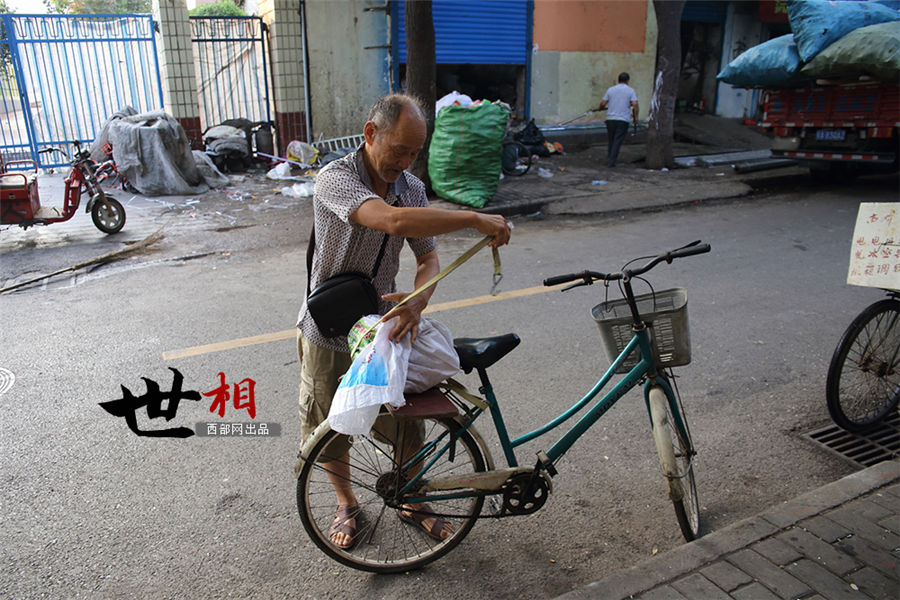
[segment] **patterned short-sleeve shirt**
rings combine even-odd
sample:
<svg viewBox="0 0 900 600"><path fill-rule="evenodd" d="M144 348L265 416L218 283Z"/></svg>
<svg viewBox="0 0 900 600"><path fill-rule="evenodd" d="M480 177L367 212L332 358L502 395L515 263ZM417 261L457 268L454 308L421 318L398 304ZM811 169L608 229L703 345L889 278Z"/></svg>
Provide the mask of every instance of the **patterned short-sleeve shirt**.
<svg viewBox="0 0 900 600"><path fill-rule="evenodd" d="M316 243L310 276L311 289L315 289L322 282L341 273L356 272L372 274L378 254L386 234L353 221L349 218L366 200L379 197L374 192L363 161L363 145L354 152L330 163L319 172L316 178L313 200ZM424 184L412 174L405 172L389 187L386 202L393 205L408 207L423 207L428 205ZM379 296L396 291L395 278L399 270L399 256L403 246L404 238L389 236L377 275L372 280ZM318 329L308 310L304 299L299 315L297 325L308 339L318 346L340 352L350 352L345 337L326 337ZM422 238L405 238L417 258L436 249L434 237ZM380 301L380 314L386 313L395 303Z"/></svg>

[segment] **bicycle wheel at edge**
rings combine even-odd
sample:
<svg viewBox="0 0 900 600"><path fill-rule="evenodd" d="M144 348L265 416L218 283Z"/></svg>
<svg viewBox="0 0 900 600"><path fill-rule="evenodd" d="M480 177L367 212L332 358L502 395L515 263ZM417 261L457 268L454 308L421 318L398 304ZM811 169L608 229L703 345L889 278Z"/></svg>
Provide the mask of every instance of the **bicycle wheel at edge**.
<svg viewBox="0 0 900 600"><path fill-rule="evenodd" d="M522 143L515 141L505 141L502 146L503 158L507 158L506 153L513 149L515 153L515 161L513 167L503 167L502 170L505 175L514 176L521 176L526 174L530 169L532 162L532 157L528 148ZM503 160L501 160L501 166L503 166Z"/></svg>
<svg viewBox="0 0 900 600"><path fill-rule="evenodd" d="M668 398L661 387L653 386L649 393L649 402L653 427L653 434L661 466L666 477L670 498L673 503L677 519L684 538L689 542L699 537L700 526L699 503L692 463L693 447L690 440L685 438L677 428Z"/></svg>
<svg viewBox="0 0 900 600"><path fill-rule="evenodd" d="M387 505L386 498L392 494L395 471L391 445L379 441L369 436L353 436L350 450L351 484L361 510L361 519L357 520L358 538L351 550L343 549L331 543L329 533L337 506L335 493L323 463L317 461L332 440L341 435L329 430L316 444L303 466L297 484L298 508L303 526L315 544L328 555L342 564L361 570L382 573L402 572L418 568L443 556L460 543L474 525L484 503L484 497L475 497L428 501L429 509L438 515L455 515L447 518L453 527L453 534L441 542L429 536L422 529L401 520L396 509ZM443 455L429 470L430 479L485 471L485 462L479 446L469 433L461 434L454 448ZM458 433L459 425L451 419L430 419L424 419L425 445L441 436Z"/></svg>
<svg viewBox="0 0 900 600"><path fill-rule="evenodd" d="M897 321L900 316L900 301L893 299L885 299L870 305L857 316L844 333L836 349L829 366L826 383L826 399L829 412L836 424L846 430L856 433L864 432L872 428L897 407L900 395L900 328Z"/></svg>

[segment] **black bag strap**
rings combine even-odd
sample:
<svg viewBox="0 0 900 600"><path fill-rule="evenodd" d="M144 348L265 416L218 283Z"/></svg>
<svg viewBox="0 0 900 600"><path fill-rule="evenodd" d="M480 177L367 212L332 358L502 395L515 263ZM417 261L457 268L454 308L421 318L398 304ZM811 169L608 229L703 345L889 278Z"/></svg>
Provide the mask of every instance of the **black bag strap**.
<svg viewBox="0 0 900 600"><path fill-rule="evenodd" d="M311 290L311 273L312 263L315 245L315 223L313 223L307 253L307 297L309 297ZM389 236L385 232L383 241L381 245L379 253L377 257L372 275L373 281L377 274L385 251Z"/></svg>

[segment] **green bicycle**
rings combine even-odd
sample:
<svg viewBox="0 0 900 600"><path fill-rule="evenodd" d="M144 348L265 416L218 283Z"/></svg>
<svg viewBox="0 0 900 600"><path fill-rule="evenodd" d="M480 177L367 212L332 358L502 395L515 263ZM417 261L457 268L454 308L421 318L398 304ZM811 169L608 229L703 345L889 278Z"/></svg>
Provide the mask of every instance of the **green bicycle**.
<svg viewBox="0 0 900 600"><path fill-rule="evenodd" d="M631 281L663 262L708 252L711 246L698 242L652 257L642 266L609 274L590 271L548 278L543 285L552 286L572 282L565 290L599 281L618 282L624 298L597 304L592 313L613 363L585 396L544 426L511 440L486 370L515 348L521 340L514 334L478 339L456 339L454 343L464 372L478 372L482 397L471 393L452 379L437 389L407 397L406 406L392 410L394 432L386 436L384 431L350 438L349 479L341 483L352 489L359 504L348 515L356 520L357 532L350 548L342 548L331 542L329 531L335 517L334 471L347 472L346 465L331 471L328 446L342 436L323 423L303 445L298 462L297 502L302 524L314 543L333 559L356 569L387 574L418 568L445 555L462 541L478 519L531 514L543 507L552 489L552 477L558 474L554 464L605 413L630 390L641 383L664 479L684 538L693 541L700 533L699 504L693 470L694 447L683 408L670 368L691 362L684 289L663 290L635 296ZM537 464L521 466L513 450L557 428L593 401L618 373L625 375L553 445L537 454ZM491 414L507 467L496 467L485 442L473 425L485 411ZM432 521L430 532L420 525Z"/></svg>

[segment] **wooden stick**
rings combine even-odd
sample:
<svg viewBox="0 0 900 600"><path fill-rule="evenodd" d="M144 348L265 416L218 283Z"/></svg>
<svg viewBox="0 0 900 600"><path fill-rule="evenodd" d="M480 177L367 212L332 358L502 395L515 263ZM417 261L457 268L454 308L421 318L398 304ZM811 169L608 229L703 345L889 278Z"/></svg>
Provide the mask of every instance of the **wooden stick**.
<svg viewBox="0 0 900 600"><path fill-rule="evenodd" d="M160 229L138 242L117 250L65 268L33 279L0 289L0 294L32 284L70 271L74 271L80 269L93 265L111 262L122 259L129 254L142 250L156 243L165 237L162 233L162 229Z"/></svg>

